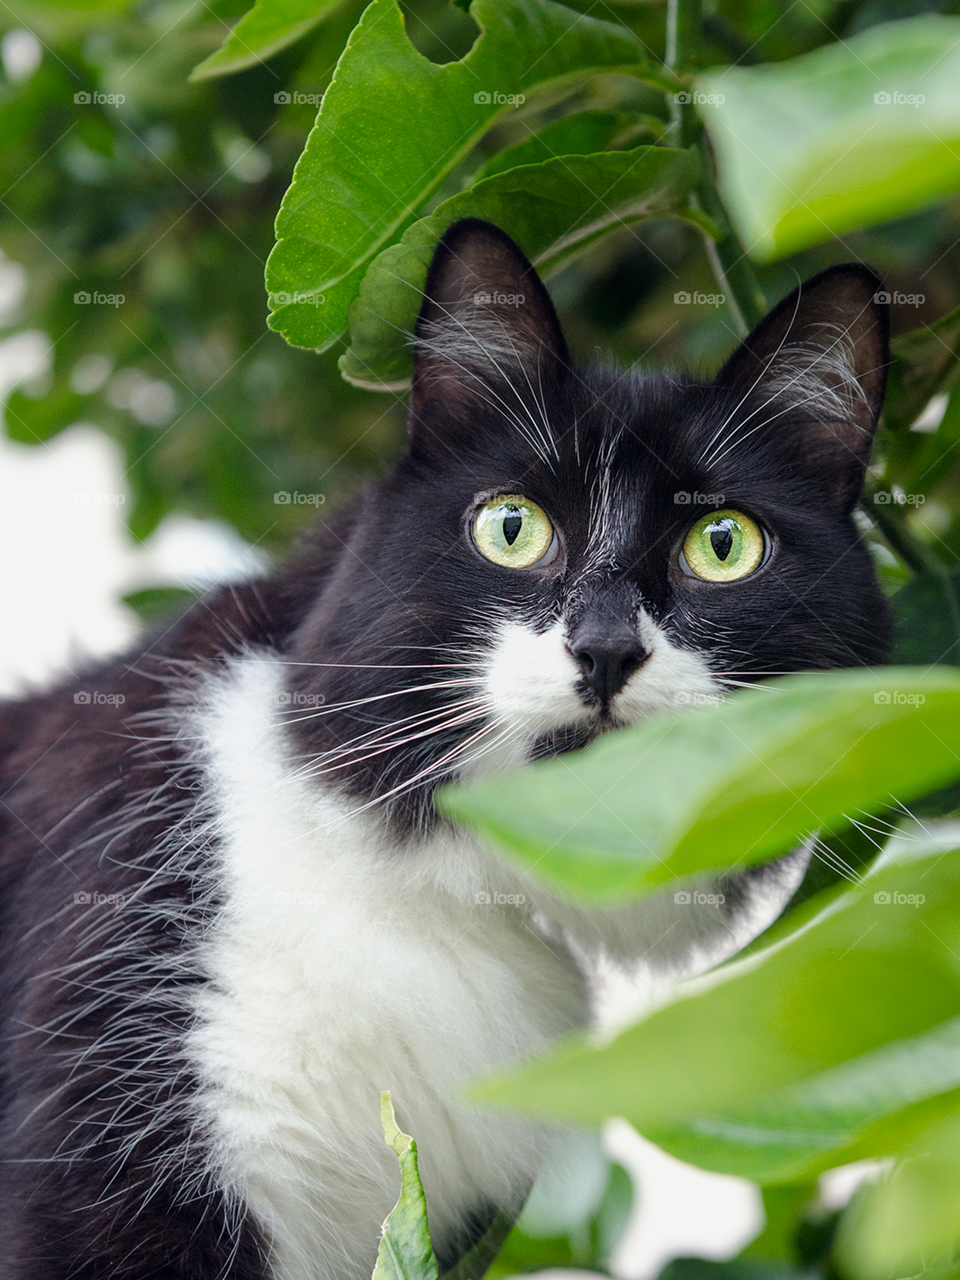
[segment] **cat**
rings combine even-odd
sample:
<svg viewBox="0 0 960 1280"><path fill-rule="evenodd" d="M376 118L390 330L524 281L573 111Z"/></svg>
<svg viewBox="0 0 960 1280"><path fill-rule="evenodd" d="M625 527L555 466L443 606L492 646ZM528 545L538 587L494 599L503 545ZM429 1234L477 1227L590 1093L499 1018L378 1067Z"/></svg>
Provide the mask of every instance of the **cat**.
<svg viewBox="0 0 960 1280"><path fill-rule="evenodd" d="M519 1210L549 1139L543 1128L468 1107L457 1096L464 1081L537 1050L591 1019L590 957L681 956L748 906L764 872L727 877L727 906L696 911L667 899L597 914L558 901L474 836L437 817L432 798L440 781L483 775L585 745L601 732L784 672L879 663L886 657L890 625L870 557L852 520L884 392L888 322L875 273L858 263L827 269L776 305L711 380L572 365L549 294L518 247L492 224L465 219L447 231L432 259L416 330L407 451L390 472L323 519L284 566L259 580L216 590L134 652L0 709L0 1279L358 1280L372 1273L382 1221L398 1195L398 1166L380 1131L379 1091L391 1089L401 1128L417 1137L440 1273L454 1265L497 1213Z"/></svg>

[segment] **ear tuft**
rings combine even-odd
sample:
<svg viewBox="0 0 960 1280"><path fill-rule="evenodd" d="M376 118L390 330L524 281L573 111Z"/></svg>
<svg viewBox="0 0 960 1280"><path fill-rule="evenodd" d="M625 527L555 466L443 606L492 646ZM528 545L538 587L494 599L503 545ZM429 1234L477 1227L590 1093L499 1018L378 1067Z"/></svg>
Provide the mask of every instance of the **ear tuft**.
<svg viewBox="0 0 960 1280"><path fill-rule="evenodd" d="M742 397L757 396L791 406L814 424L807 429L816 452L832 454L839 497L851 507L859 494L883 400L889 357L889 310L881 279L869 266L852 263L826 269L793 291L762 320L721 370L716 382Z"/></svg>
<svg viewBox="0 0 960 1280"><path fill-rule="evenodd" d="M415 331L416 345L412 402L414 412L439 395L445 400L470 400L479 384L514 379L535 387L570 364L567 349L553 305L533 266L513 241L495 225L476 219L464 219L451 226L438 244L428 274L423 304Z"/></svg>

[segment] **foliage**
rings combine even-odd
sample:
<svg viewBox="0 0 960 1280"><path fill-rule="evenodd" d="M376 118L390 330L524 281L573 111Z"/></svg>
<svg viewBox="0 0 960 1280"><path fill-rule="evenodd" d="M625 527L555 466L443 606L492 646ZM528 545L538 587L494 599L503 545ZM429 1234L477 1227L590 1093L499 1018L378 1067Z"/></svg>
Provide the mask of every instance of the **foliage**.
<svg viewBox="0 0 960 1280"><path fill-rule="evenodd" d="M667 1149L705 1167L741 1173L763 1184L768 1226L736 1262L675 1261L668 1280L770 1280L801 1275L879 1280L910 1274L957 1275L960 1232L960 901L954 831L938 822L960 804L956 701L960 627L960 273L956 75L960 3L824 0L787 8L759 0L595 8L584 0L428 0L321 3L227 0L87 0L67 7L27 0L4 13L0 245L28 281L4 331L39 330L49 343L50 363L8 397L5 430L16 441L41 444L83 418L117 439L126 457L131 534L144 539L174 509L227 519L248 539L279 551L313 511L273 496L302 489L333 495L397 451L418 292L435 240L455 217L477 213L505 226L548 277L574 350L663 363L715 363L765 306L822 265L856 257L877 265L892 296L895 356L879 445L860 516L897 610L897 660L920 668L788 678L672 723L650 724L495 785L449 793L443 802L560 891L593 903L663 891L695 895L697 875L771 856L808 837L821 855L786 915L747 957L719 969L607 1044L579 1039L476 1089L486 1102L595 1123L616 1108ZM624 1213L626 1176L606 1167L576 1212L538 1224L527 1214L510 1234L494 1275L563 1263L604 1270ZM431 1274L423 1197L411 1172L412 1146L392 1125L406 1190L391 1227L414 1230L414 1249L378 1263L383 1274ZM895 1162L838 1217L819 1202L815 1182L825 1168L866 1158ZM133 602L154 612L172 597L160 582Z"/></svg>

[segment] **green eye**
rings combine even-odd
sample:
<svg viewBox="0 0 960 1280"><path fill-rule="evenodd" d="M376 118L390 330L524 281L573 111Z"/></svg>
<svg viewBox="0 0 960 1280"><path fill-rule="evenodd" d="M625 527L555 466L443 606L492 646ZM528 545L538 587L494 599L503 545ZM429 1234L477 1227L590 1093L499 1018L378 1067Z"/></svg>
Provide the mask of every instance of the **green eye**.
<svg viewBox="0 0 960 1280"><path fill-rule="evenodd" d="M484 503L475 513L472 523L472 537L477 548L488 560L505 567L523 569L549 563L556 551L556 536L552 523L541 508L523 496L508 494L499 496Z"/></svg>
<svg viewBox="0 0 960 1280"><path fill-rule="evenodd" d="M749 517L735 510L721 510L702 517L691 527L683 543L681 558L683 567L696 577L713 582L728 582L743 578L754 571L763 561L766 548L765 538L762 529Z"/></svg>

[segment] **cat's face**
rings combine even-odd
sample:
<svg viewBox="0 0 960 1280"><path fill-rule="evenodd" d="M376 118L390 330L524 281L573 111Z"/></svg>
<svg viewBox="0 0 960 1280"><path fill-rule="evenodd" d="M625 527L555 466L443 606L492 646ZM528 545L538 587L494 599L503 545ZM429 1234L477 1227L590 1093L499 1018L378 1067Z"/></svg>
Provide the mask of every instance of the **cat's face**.
<svg viewBox="0 0 960 1280"><path fill-rule="evenodd" d="M361 502L338 533L344 551L291 651L291 718L310 766L365 800L392 795L410 820L421 822L433 785L444 777L502 767L583 743L605 729L692 704L775 673L881 662L887 645L887 617L870 561L851 521L883 393L887 328L873 273L854 265L825 273L783 302L737 351L713 383L604 370L573 371L548 296L516 246L487 224L467 222L452 228L436 253L420 318L408 455Z"/></svg>

